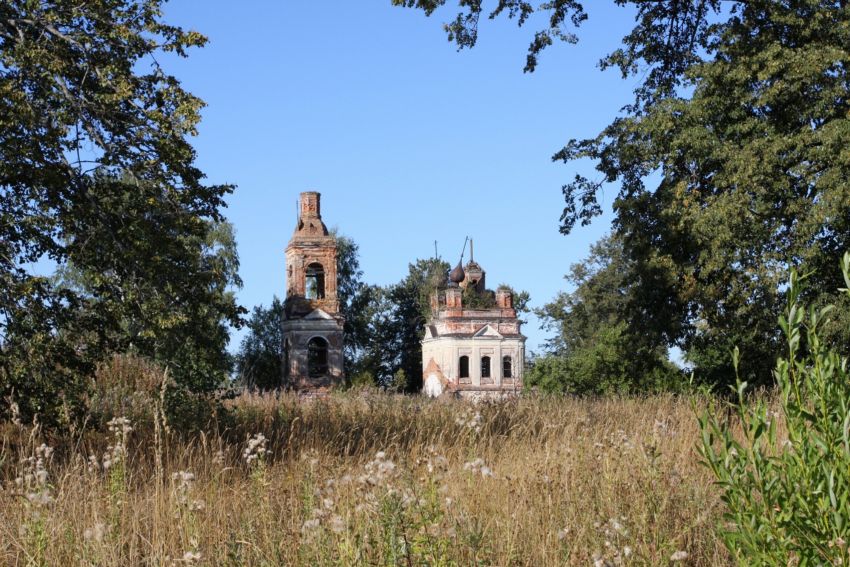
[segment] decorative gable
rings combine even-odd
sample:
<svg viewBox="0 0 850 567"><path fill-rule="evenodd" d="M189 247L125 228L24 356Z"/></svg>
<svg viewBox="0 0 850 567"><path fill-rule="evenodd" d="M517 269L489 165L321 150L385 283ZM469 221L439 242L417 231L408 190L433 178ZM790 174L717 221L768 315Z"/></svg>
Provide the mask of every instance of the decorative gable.
<svg viewBox="0 0 850 567"><path fill-rule="evenodd" d="M502 338L503 336L495 329L490 325L486 324L475 332L472 337L485 337Z"/></svg>
<svg viewBox="0 0 850 567"><path fill-rule="evenodd" d="M333 317L321 309L317 308L304 317L304 319L311 320L329 320L333 319Z"/></svg>

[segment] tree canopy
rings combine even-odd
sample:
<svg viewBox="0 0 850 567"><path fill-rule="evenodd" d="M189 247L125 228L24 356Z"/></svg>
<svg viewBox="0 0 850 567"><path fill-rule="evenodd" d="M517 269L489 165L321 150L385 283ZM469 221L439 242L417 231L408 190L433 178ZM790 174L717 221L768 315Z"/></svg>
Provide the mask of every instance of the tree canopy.
<svg viewBox="0 0 850 567"><path fill-rule="evenodd" d="M633 296L637 291L632 284L636 275L635 263L626 256L621 240L615 235L609 235L594 245L588 258L572 266L565 278L575 289L571 292L560 292L554 300L535 310L545 327L556 333L546 346L546 354L536 359L526 383L546 391L561 391L580 394L629 393L682 388L685 375L668 360L667 347L663 338L648 332L638 325L629 325L627 321L639 319L639 314L629 313L635 304Z"/></svg>
<svg viewBox="0 0 850 567"><path fill-rule="evenodd" d="M569 141L552 159L569 163L586 157L596 161L598 179L578 175L563 187L565 202L560 230L568 235L577 223L587 224L602 211L597 196L604 186L618 182L614 229L635 268L628 326L642 329L685 351L699 378L714 383L733 380L729 350L738 344L747 363L742 376L752 382L767 381L780 344L775 325L783 300L785 275L791 266L812 275L809 293L816 305L847 301L832 291L839 287L833 266L850 243L850 152L850 76L850 7L845 0L756 0L721 2L717 0L614 0L636 12L635 27L599 65L619 68L624 78L637 78L634 101L595 138ZM521 26L536 10L547 14L558 34L543 35L542 49L561 33L569 42L576 39L564 25L578 26L587 14L578 2L548 2L536 8L523 1L500 0L488 16L517 17ZM445 29L460 48L475 45L483 2L458 2L463 12ZM846 350L850 340L846 326L834 325L831 338ZM394 2L430 13L447 2ZM526 71L533 71L540 51L532 42Z"/></svg>
<svg viewBox="0 0 850 567"><path fill-rule="evenodd" d="M212 388L225 376L230 363L225 348L229 326L238 325L240 312L228 288L239 284L233 234L222 222L221 208L231 185L205 185L188 138L195 134L203 101L189 93L157 60L164 52L185 56L189 48L205 45L206 37L162 22L160 0L95 0L83 3L66 0L13 0L0 4L0 386L5 400L12 393L32 403L21 406L28 416L37 413L49 418L59 403L73 403L95 363L109 353L132 347L172 367L174 378L193 390ZM47 276L52 269L69 267L82 276L83 287Z"/></svg>
<svg viewBox="0 0 850 567"><path fill-rule="evenodd" d="M360 334L356 340L359 344L357 355L348 367L349 377L356 382L368 382L376 385L414 392L422 388L421 342L425 323L430 315L430 296L436 286L444 285L449 265L440 259L418 259L408 266L408 274L398 283L384 287L376 286L364 286L357 302Z"/></svg>

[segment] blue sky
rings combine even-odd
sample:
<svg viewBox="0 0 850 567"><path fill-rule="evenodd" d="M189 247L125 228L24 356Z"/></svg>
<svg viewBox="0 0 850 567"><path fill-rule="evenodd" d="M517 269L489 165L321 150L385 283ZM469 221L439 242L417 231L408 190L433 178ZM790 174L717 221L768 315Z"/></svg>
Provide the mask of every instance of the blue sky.
<svg viewBox="0 0 850 567"><path fill-rule="evenodd" d="M540 19L519 30L512 21L482 21L478 46L460 52L447 41L441 25L457 12L449 6L428 19L419 11L393 7L389 0L319 2L306 0L240 2L175 0L166 5L166 21L202 32L211 39L207 48L192 51L188 60L166 60L166 68L208 104L195 144L199 165L213 183L236 183L226 214L236 228L244 287L238 292L240 303L249 308L285 293L283 250L293 231L298 193L307 190L321 191L324 220L357 242L365 281L386 286L403 278L414 259L433 256L435 239L441 256L455 264L466 236L475 238L475 258L485 268L490 288L502 282L530 292L533 306L542 306L567 286L563 278L570 265L585 258L590 245L610 229L612 199L617 187L606 188L604 216L564 237L558 232L559 219L564 203L560 188L578 172L597 178L591 163L554 164L550 157L570 139L594 136L630 101L636 79L622 80L617 70L600 71L596 63L632 28L632 13L609 2L588 6L590 19L580 28L578 45L557 44L544 51L535 74L523 74L527 45ZM530 349L536 351L547 336L533 316L524 329Z"/></svg>

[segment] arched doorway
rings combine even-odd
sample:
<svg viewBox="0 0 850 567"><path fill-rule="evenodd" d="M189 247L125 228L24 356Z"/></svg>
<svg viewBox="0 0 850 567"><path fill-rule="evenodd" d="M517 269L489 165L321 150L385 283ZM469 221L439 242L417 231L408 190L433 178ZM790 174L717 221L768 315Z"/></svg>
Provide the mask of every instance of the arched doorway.
<svg viewBox="0 0 850 567"><path fill-rule="evenodd" d="M308 343L307 355L308 361L308 375L311 377L319 377L328 374L328 342L324 339L320 337L313 337Z"/></svg>

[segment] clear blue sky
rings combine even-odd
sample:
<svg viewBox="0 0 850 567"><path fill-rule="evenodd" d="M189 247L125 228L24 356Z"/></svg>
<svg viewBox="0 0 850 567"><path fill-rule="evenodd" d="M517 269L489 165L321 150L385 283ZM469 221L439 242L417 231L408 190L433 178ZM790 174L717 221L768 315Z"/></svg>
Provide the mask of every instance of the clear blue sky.
<svg viewBox="0 0 850 567"><path fill-rule="evenodd" d="M634 22L632 13L609 2L588 4L589 20L579 29L579 45L556 44L545 51L535 74L523 74L527 45L540 19L519 30L512 21L482 21L478 46L459 52L447 41L440 24L451 19L457 10L448 7L428 18L418 11L393 7L389 0L319 2L306 0L240 2L175 0L166 5L166 21L202 32L211 39L207 48L192 51L188 60L168 60L165 66L208 104L195 142L199 165L213 183L236 183L226 214L236 227L244 286L237 297L248 308L285 294L283 251L294 228L296 199L302 190L321 191L324 220L357 242L365 281L382 285L398 282L407 272L408 262L433 255L435 239L441 256L455 264L466 236L474 237L476 259L485 268L490 288L502 282L530 292L533 306L545 304L567 285L563 278L570 265L584 258L590 245L610 229L612 199L617 187L606 189L604 216L564 237L557 229L564 202L560 187L579 172L598 178L590 163L562 165L550 159L569 139L594 136L630 101L635 79L623 80L615 69L601 72L596 65L602 56L617 47ZM524 329L530 349L537 351L546 336L533 316Z"/></svg>

